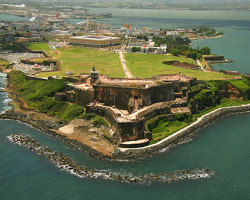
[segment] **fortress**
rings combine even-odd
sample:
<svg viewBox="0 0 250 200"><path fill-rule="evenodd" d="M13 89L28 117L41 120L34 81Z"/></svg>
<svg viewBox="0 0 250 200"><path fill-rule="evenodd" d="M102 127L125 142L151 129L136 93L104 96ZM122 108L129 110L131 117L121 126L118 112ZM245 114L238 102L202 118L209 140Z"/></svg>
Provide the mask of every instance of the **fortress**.
<svg viewBox="0 0 250 200"><path fill-rule="evenodd" d="M187 104L190 92L189 87L197 83L196 78L193 78L179 74L169 75L159 75L144 79L136 78L129 79L127 78L112 78L106 75L99 75L94 66L90 74L82 74L78 77L80 81L74 81L77 83L67 84L65 92L55 94L55 100L64 101L66 100L86 107L86 112L93 112L103 116L110 122L113 132L113 136L121 138L122 142L145 139L146 138L151 139L152 135L145 128L145 122L154 117L160 115L165 115L171 119L173 119L175 114L184 113L190 113L190 110Z"/></svg>

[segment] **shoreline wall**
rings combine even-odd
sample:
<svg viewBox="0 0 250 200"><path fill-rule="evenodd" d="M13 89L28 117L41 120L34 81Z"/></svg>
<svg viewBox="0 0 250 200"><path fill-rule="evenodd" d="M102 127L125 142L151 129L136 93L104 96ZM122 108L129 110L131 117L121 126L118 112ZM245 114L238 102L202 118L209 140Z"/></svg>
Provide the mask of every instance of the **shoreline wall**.
<svg viewBox="0 0 250 200"><path fill-rule="evenodd" d="M250 112L250 103L245 105L220 108L219 108L198 118L195 122L182 129L162 140L154 144L148 146L137 148L117 148L114 154L113 155L114 158L130 159L135 160L148 158L160 152L162 149L171 147L176 145L187 137L202 129L223 116L231 114L235 114L239 113Z"/></svg>
<svg viewBox="0 0 250 200"><path fill-rule="evenodd" d="M239 106L221 108L204 115L195 122L164 139L155 144L149 146L137 148L117 148L111 157L103 155L90 147L83 144L75 140L68 139L68 137L57 134L55 130L59 127L63 126L63 123L58 123L50 121L50 123L47 121L35 120L30 116L28 116L21 112L17 112L12 109L3 114L0 115L0 119L4 119L17 120L30 125L34 127L51 136L55 137L60 140L81 151L85 152L92 157L103 160L116 161L120 162L125 161L130 161L141 160L146 159L152 157L157 154L162 150L174 147L187 138L210 124L223 116L231 114L236 114L250 112L250 104Z"/></svg>

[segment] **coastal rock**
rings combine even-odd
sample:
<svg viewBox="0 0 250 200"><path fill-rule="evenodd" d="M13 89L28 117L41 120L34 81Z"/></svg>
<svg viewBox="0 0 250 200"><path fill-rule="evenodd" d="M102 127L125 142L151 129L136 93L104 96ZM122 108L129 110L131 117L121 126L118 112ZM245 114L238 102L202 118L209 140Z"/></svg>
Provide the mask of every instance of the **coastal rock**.
<svg viewBox="0 0 250 200"><path fill-rule="evenodd" d="M127 183L148 183L155 182L164 183L168 183L185 179L194 179L209 178L215 174L214 172L208 169L181 170L169 173L155 174L133 175L120 174L115 172L103 170L91 169L81 165L67 156L55 151L53 151L46 146L41 145L37 141L22 134L13 134L10 136L8 136L9 140L21 146L23 146L37 153L38 155L42 155L48 158L59 168L69 172L72 174L81 178L96 178L112 180Z"/></svg>

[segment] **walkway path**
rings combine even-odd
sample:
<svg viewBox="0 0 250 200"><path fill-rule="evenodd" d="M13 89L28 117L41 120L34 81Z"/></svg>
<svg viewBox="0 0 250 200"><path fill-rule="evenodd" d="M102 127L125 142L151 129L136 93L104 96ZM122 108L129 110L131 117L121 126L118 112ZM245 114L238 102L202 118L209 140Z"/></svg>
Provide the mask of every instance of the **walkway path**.
<svg viewBox="0 0 250 200"><path fill-rule="evenodd" d="M197 63L201 68L203 71L207 71L206 70L201 63L200 60L197 59Z"/></svg>
<svg viewBox="0 0 250 200"><path fill-rule="evenodd" d="M119 53L121 63L124 71L127 78L133 78L133 76L129 71L127 67L126 63L122 50L120 50Z"/></svg>

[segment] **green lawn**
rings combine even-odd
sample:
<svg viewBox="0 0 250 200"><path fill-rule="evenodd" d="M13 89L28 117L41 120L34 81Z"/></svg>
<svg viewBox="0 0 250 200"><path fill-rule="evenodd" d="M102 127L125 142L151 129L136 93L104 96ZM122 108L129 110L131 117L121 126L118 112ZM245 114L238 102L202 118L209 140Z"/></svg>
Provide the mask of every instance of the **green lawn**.
<svg viewBox="0 0 250 200"><path fill-rule="evenodd" d="M8 64L9 63L5 60L0 58L0 65L7 66Z"/></svg>
<svg viewBox="0 0 250 200"><path fill-rule="evenodd" d="M47 43L27 43L26 45L31 49L35 51L42 50L46 52L48 54L53 57L54 55L55 57L55 53L52 51Z"/></svg>
<svg viewBox="0 0 250 200"><path fill-rule="evenodd" d="M173 121L166 121L162 120L158 125L158 126L153 129L152 132L152 141L151 139L150 144L153 144L173 134L179 130L180 130L189 124L187 122Z"/></svg>
<svg viewBox="0 0 250 200"><path fill-rule="evenodd" d="M100 74L106 74L115 77L124 77L125 75L120 62L119 55L111 52L107 50L95 49L88 48L70 47L63 47L57 49L58 55L54 59L61 61L61 71L57 72L42 73L38 75L46 77L53 75L57 75L60 76L65 75L65 72L72 71L76 74L85 73L89 73L94 65Z"/></svg>
<svg viewBox="0 0 250 200"><path fill-rule="evenodd" d="M169 65L163 64L164 61L172 61L187 62L192 64L196 64L194 60L186 57L180 56L182 57L178 57L171 55L147 54L127 53L126 55L125 53L125 58L130 72L136 77L145 78L152 77L153 75L168 74L176 74L180 72L184 75L186 75L192 77L197 77L197 79L202 80L214 80L228 78L232 78L233 76L223 74L214 72L204 72L200 70L196 70L186 69Z"/></svg>

